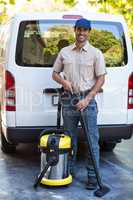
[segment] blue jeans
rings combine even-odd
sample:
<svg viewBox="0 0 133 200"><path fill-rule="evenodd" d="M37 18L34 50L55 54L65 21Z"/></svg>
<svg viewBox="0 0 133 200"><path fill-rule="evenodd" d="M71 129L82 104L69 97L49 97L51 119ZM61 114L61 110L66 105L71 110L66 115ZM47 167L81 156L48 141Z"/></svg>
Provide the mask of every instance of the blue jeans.
<svg viewBox="0 0 133 200"><path fill-rule="evenodd" d="M70 165L70 170L74 171L73 170L75 164L77 151L77 130L79 121L80 121L82 125L82 120L80 111L77 111L76 108L75 103L78 100L84 99L86 97L83 95L78 95L67 93L69 95L64 95L61 97L62 107L62 112L64 129L68 130L70 133L72 137L73 145L73 156ZM97 164L98 169L99 167L99 142L98 144L99 138L99 133L97 125L97 105L95 100L94 98L84 110L82 115L84 123L86 124L87 131L86 136L86 140L88 140L88 134L90 135L92 146L93 151ZM94 168L93 167L89 152L89 150L88 149L87 164L87 168L88 176L95 176Z"/></svg>

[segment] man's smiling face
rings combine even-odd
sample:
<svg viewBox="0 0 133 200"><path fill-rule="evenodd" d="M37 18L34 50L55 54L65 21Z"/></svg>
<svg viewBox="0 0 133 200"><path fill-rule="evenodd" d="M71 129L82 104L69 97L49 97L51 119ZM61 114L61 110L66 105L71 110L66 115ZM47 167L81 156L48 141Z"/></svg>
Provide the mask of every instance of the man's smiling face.
<svg viewBox="0 0 133 200"><path fill-rule="evenodd" d="M76 42L77 41L79 43L83 43L87 41L89 33L89 29L82 27L75 27L74 31L75 31Z"/></svg>

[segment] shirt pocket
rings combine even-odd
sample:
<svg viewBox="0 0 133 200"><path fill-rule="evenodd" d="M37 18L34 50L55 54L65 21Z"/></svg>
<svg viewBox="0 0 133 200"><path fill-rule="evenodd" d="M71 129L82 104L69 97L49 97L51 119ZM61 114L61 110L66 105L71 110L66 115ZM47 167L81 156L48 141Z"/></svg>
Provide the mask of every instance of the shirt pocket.
<svg viewBox="0 0 133 200"><path fill-rule="evenodd" d="M83 60L82 60L81 64L81 68L82 68L81 72L83 79L87 81L89 78L90 80L93 79L94 75L94 73L93 60L89 59L85 59Z"/></svg>
<svg viewBox="0 0 133 200"><path fill-rule="evenodd" d="M72 73L72 69L73 63L72 59L68 58L66 58L63 60L64 72L68 74L71 73Z"/></svg>
<svg viewBox="0 0 133 200"><path fill-rule="evenodd" d="M93 67L93 60L88 58L83 58L81 61L81 65L84 67Z"/></svg>

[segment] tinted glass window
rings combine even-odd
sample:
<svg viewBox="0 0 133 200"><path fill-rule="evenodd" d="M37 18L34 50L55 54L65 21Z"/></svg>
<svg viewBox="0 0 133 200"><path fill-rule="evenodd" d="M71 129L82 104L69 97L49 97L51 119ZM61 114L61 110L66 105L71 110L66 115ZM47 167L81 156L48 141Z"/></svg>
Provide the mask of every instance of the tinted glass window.
<svg viewBox="0 0 133 200"><path fill-rule="evenodd" d="M20 23L18 38L17 42L16 57L16 63L21 66L48 67L52 67L55 60L60 49L74 42L75 41L74 36L74 32L73 28L75 21L65 20L41 20L39 21L25 21ZM118 67L123 66L127 64L127 54L125 40L122 25L119 23L105 22L91 21L91 29L88 40L93 45L98 48L103 52L105 59L107 67Z"/></svg>

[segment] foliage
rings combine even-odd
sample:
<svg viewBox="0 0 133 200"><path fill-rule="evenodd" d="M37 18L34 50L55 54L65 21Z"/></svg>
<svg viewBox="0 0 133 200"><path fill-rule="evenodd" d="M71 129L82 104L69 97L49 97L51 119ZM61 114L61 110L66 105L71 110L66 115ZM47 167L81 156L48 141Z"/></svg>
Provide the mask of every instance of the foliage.
<svg viewBox="0 0 133 200"><path fill-rule="evenodd" d="M6 5L15 5L15 0L0 0L1 13L0 14L0 23L7 20L9 18L7 14L6 13L6 8L7 10Z"/></svg>
<svg viewBox="0 0 133 200"><path fill-rule="evenodd" d="M122 50L121 43L112 33L112 32L107 31L103 30L100 30L92 29L89 35L89 42L94 46L102 51L105 57L106 65L109 67L113 66L117 66L121 65L121 63L123 59L123 54Z"/></svg>
<svg viewBox="0 0 133 200"><path fill-rule="evenodd" d="M131 36L131 37L133 43L133 11L132 13L133 7L133 0L116 0L118 1L114 0L98 0L98 4L100 5L100 10L101 12L105 12L113 14L122 14L125 18L128 24L130 36Z"/></svg>
<svg viewBox="0 0 133 200"><path fill-rule="evenodd" d="M122 64L123 57L123 53L121 49L121 46L119 45L114 45L116 46L112 46L106 53L104 53L105 60L107 64L108 67L119 66L123 65Z"/></svg>
<svg viewBox="0 0 133 200"><path fill-rule="evenodd" d="M100 50L104 53L113 46L118 45L119 45L119 42L112 33L112 32L102 30L100 31L101 30L92 29L89 35L89 40L92 45L100 49L102 49Z"/></svg>
<svg viewBox="0 0 133 200"><path fill-rule="evenodd" d="M0 4L6 4L4 5L9 4L13 4L14 5L15 4L15 0L0 0Z"/></svg>
<svg viewBox="0 0 133 200"><path fill-rule="evenodd" d="M64 4L68 5L72 7L76 5L76 1L74 0L64 0Z"/></svg>
<svg viewBox="0 0 133 200"><path fill-rule="evenodd" d="M9 3L14 5L15 4L15 0L9 0Z"/></svg>
<svg viewBox="0 0 133 200"><path fill-rule="evenodd" d="M64 45L65 46L74 42L74 38L73 29L74 28L70 27L63 25L65 26L54 26L48 29L49 33L51 33L48 39L47 40L47 46L48 47L44 48L44 53L47 53L45 52L52 54L50 55L54 55L58 53L59 49L61 49L61 47L59 45L59 41L63 40L61 41L63 42L64 40L68 41L68 44L66 45ZM63 44L62 43L62 48L63 46Z"/></svg>

